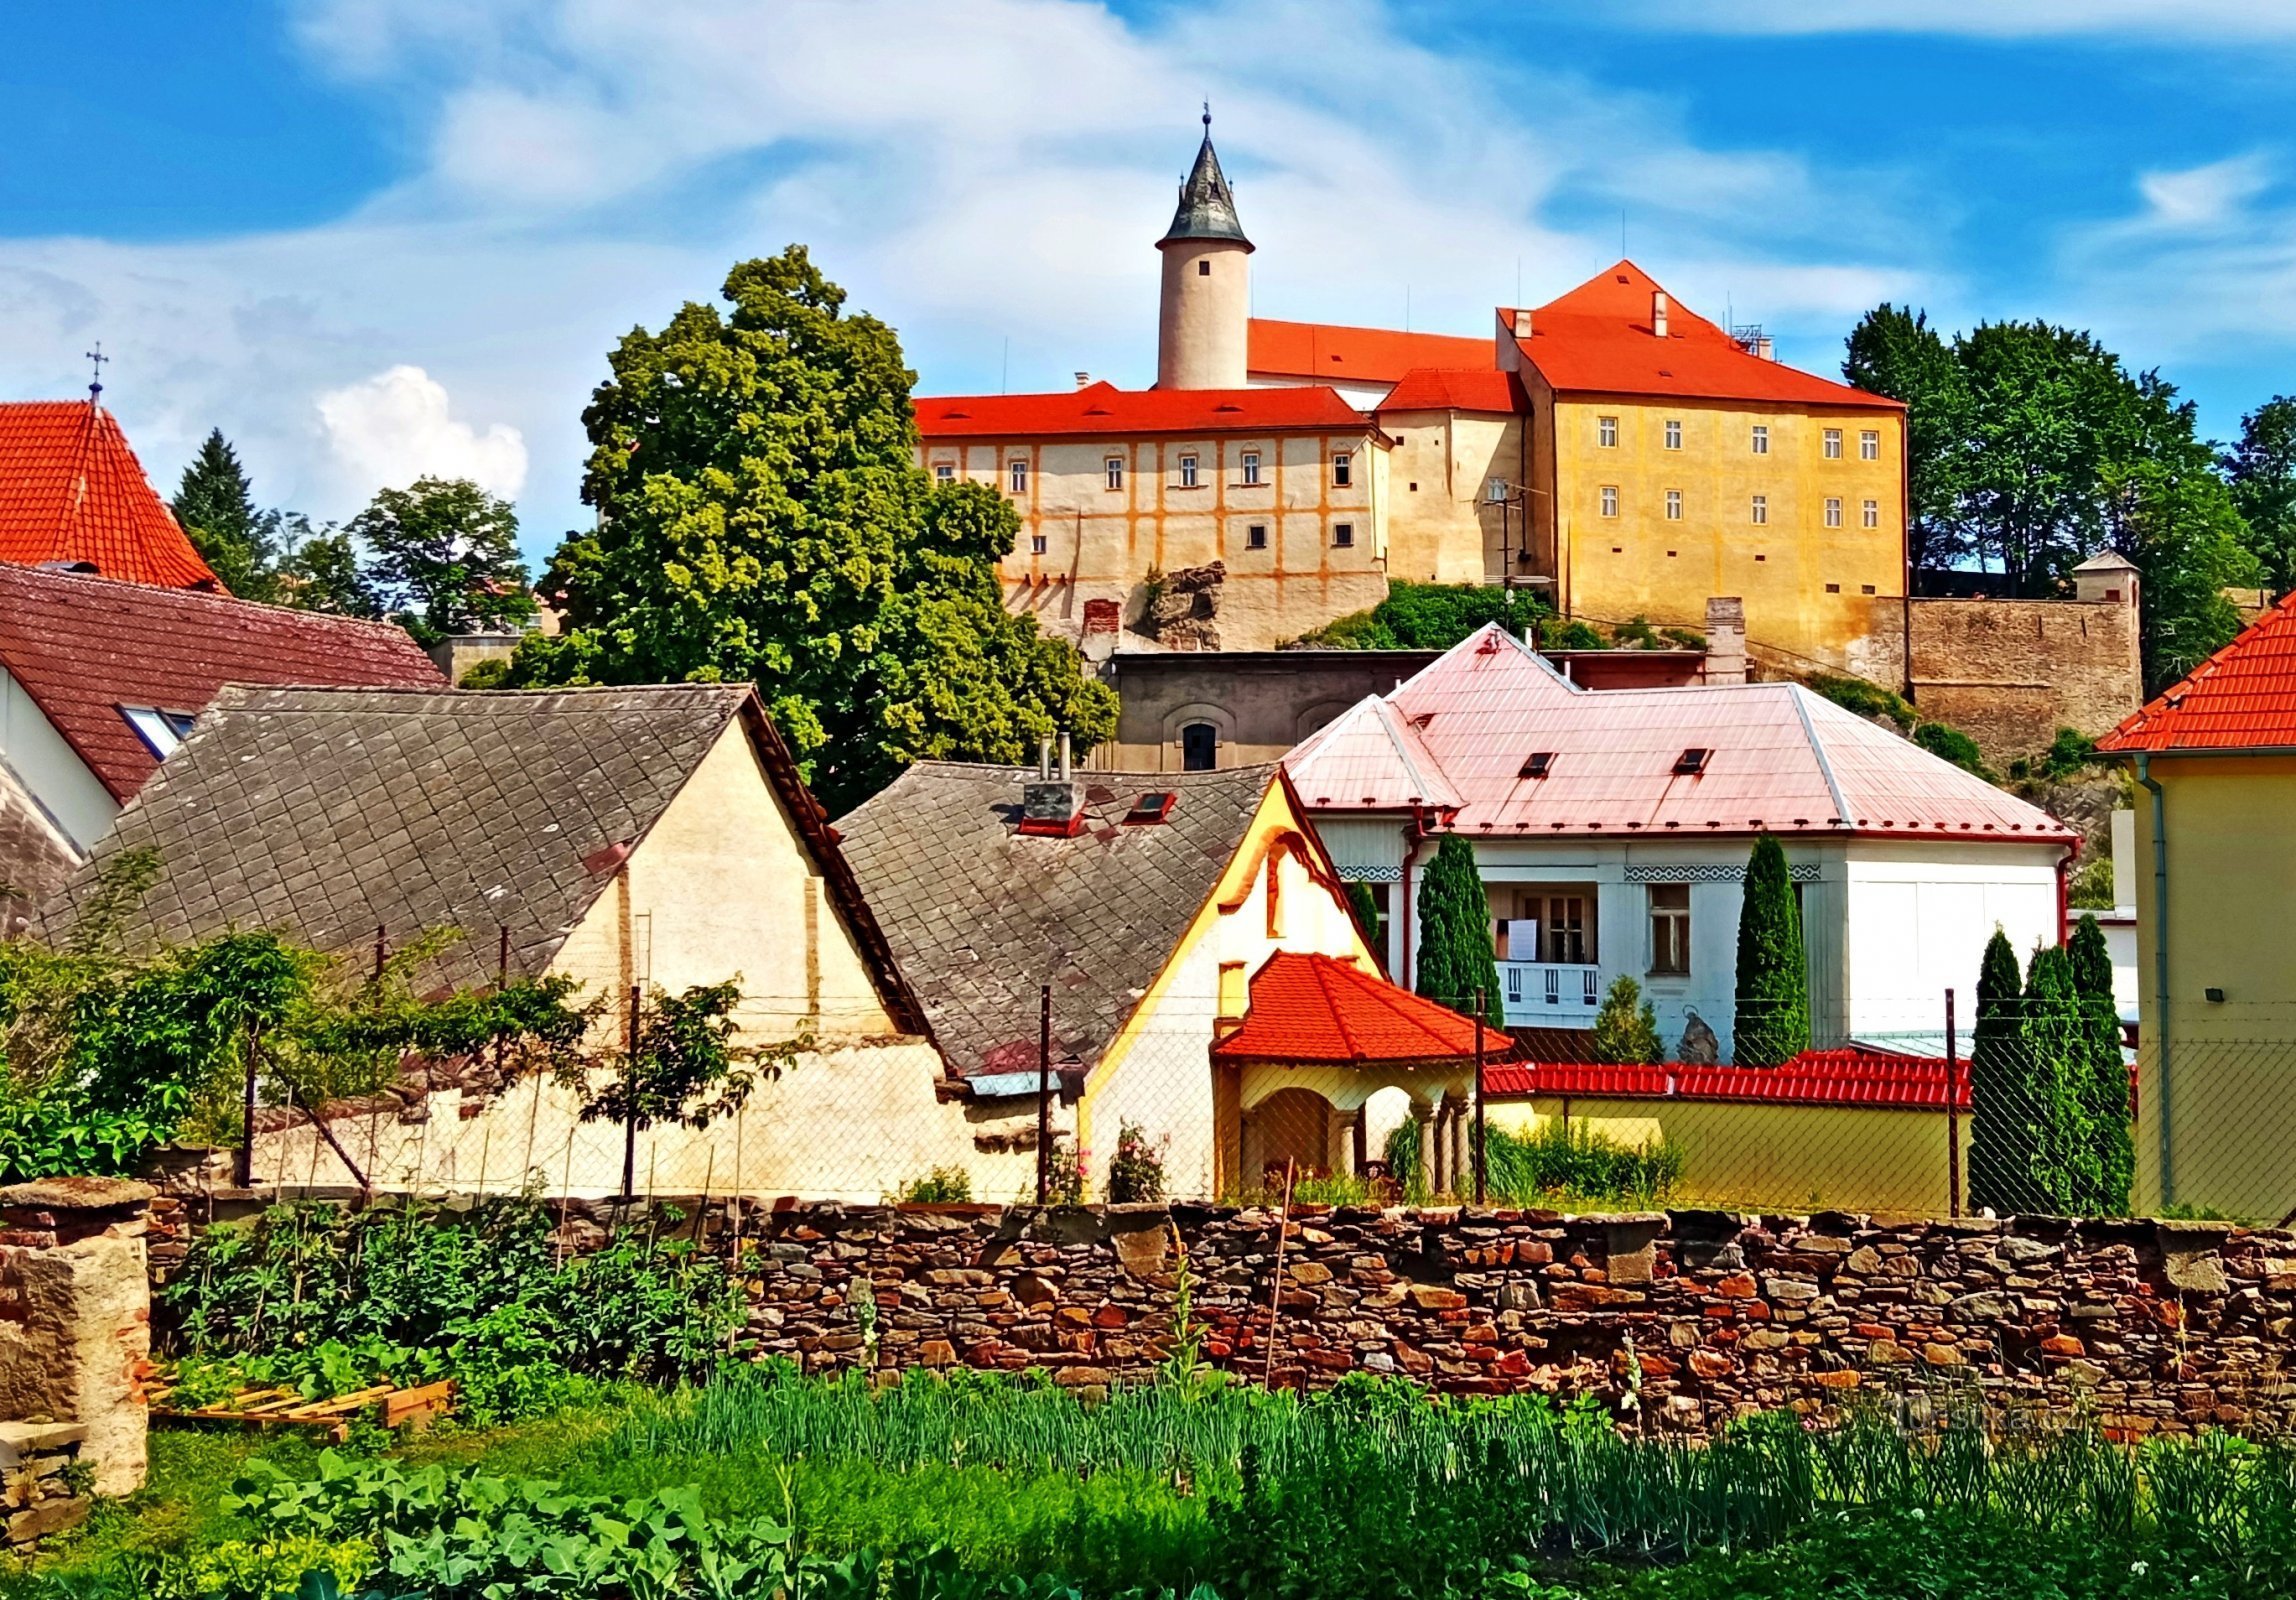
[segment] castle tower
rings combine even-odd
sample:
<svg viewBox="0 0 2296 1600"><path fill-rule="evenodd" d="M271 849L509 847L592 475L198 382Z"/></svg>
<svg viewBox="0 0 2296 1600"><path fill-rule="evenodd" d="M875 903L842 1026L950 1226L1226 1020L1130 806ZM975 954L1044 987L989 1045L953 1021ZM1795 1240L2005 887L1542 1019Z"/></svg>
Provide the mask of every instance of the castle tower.
<svg viewBox="0 0 2296 1600"><path fill-rule="evenodd" d="M1241 389L1246 384L1249 307L1248 257L1254 248L1241 229L1233 198L1209 136L1209 108L1204 113L1205 133L1191 173L1180 189L1175 219L1157 246L1163 255L1157 387L1164 389Z"/></svg>

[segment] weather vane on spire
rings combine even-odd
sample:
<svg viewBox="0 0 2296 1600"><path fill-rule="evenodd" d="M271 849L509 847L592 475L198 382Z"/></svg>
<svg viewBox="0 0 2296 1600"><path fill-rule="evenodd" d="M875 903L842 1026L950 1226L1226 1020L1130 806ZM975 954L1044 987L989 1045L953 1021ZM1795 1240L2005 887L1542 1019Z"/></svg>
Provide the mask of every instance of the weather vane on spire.
<svg viewBox="0 0 2296 1600"><path fill-rule="evenodd" d="M99 403L103 387L101 380L101 367L112 359L101 352L101 344L99 339L91 351L83 353L93 366L93 374L89 389L92 403Z"/></svg>
<svg viewBox="0 0 2296 1600"><path fill-rule="evenodd" d="M1202 122L1207 131L1212 120L1207 98L1202 104Z"/></svg>

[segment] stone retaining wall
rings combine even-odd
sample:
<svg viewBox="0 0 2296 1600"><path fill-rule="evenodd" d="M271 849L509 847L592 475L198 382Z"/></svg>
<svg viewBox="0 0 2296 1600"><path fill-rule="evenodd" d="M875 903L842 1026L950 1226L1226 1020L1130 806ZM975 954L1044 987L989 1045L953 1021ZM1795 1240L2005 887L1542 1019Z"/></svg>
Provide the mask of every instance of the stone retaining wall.
<svg viewBox="0 0 2296 1600"><path fill-rule="evenodd" d="M0 1423L0 1511L0 1547L14 1552L33 1549L45 1538L84 1522L89 1508L90 1470L80 1466L80 1450L88 1430L75 1424L12 1422Z"/></svg>

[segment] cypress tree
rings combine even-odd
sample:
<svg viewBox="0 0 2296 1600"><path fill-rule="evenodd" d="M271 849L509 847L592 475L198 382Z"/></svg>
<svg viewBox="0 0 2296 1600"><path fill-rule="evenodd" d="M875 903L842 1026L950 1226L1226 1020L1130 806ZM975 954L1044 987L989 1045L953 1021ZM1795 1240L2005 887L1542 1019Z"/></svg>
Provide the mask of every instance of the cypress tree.
<svg viewBox="0 0 2296 1600"><path fill-rule="evenodd" d="M1968 1063L1973 1105L1968 1171L1969 1205L2003 1214L2017 1210L2027 1190L2023 1106L2025 1088L2021 1034L2022 984L2017 958L2005 934L1997 927L1984 952L1976 992L1976 1016Z"/></svg>
<svg viewBox="0 0 2296 1600"><path fill-rule="evenodd" d="M2134 1167L2129 1077L2123 1054L2117 1004L2113 996L2111 956L2094 914L2082 915L2069 948L2070 977L2080 1013L2081 1056L2079 1086L2084 1118L2095 1155L2099 1186L2083 1208L2092 1215L2126 1215L2130 1204Z"/></svg>
<svg viewBox="0 0 2296 1600"><path fill-rule="evenodd" d="M1623 974L1613 981L1599 1010L1591 1033L1590 1052L1597 1062L1635 1064L1655 1063L1663 1057L1664 1047L1657 1030L1654 1006L1644 998L1638 980Z"/></svg>
<svg viewBox="0 0 2296 1600"><path fill-rule="evenodd" d="M1418 897L1419 943L1415 986L1418 993L1464 1011L1471 1011L1479 989L1495 1014L1500 1006L1489 902L1467 839L1446 833L1423 876Z"/></svg>
<svg viewBox="0 0 2296 1600"><path fill-rule="evenodd" d="M2086 1055L2068 955L2061 946L2037 947L2028 969L2022 1024L2028 1129L2028 1166L2035 1205L2059 1215L2077 1214L2101 1188L2101 1176L2083 1110Z"/></svg>
<svg viewBox="0 0 2296 1600"><path fill-rule="evenodd" d="M1755 840L1749 860L1738 934L1734 1063L1744 1066L1777 1066L1808 1048L1810 1039L1806 956L1799 912L1784 851L1775 837L1764 833Z"/></svg>
<svg viewBox="0 0 2296 1600"><path fill-rule="evenodd" d="M244 598L271 599L277 585L273 565L276 532L254 507L249 480L233 448L218 429L212 429L182 476L171 507L189 539L229 592Z"/></svg>

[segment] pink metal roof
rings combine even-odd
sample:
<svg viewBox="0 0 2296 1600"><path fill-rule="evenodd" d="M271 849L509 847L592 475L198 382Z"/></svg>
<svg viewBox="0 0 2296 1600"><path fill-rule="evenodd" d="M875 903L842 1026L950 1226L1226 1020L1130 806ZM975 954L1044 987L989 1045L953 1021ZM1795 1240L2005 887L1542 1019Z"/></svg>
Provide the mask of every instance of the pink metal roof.
<svg viewBox="0 0 2296 1600"><path fill-rule="evenodd" d="M1312 808L1403 810L1416 806L1445 811L1457 809L1464 801L1443 773L1443 768L1413 727L1388 699L1372 696L1357 703L1295 750L1286 762L1296 786L1310 773L1315 790L1301 789L1303 800Z"/></svg>
<svg viewBox="0 0 2296 1600"><path fill-rule="evenodd" d="M1404 795L1428 790L1430 759L1459 801L1450 829L1473 836L1511 837L1848 833L2069 843L2077 835L2056 819L1795 684L1703 685L1593 692L1574 685L1508 632L1492 625L1469 637L1385 698L1417 741L1410 759L1364 736L1327 737L1363 712L1360 706L1294 752L1286 767L1311 810L1399 810ZM1697 773L1678 773L1677 763L1692 748L1709 752ZM1545 777L1525 776L1528 759L1543 751L1549 758Z"/></svg>

